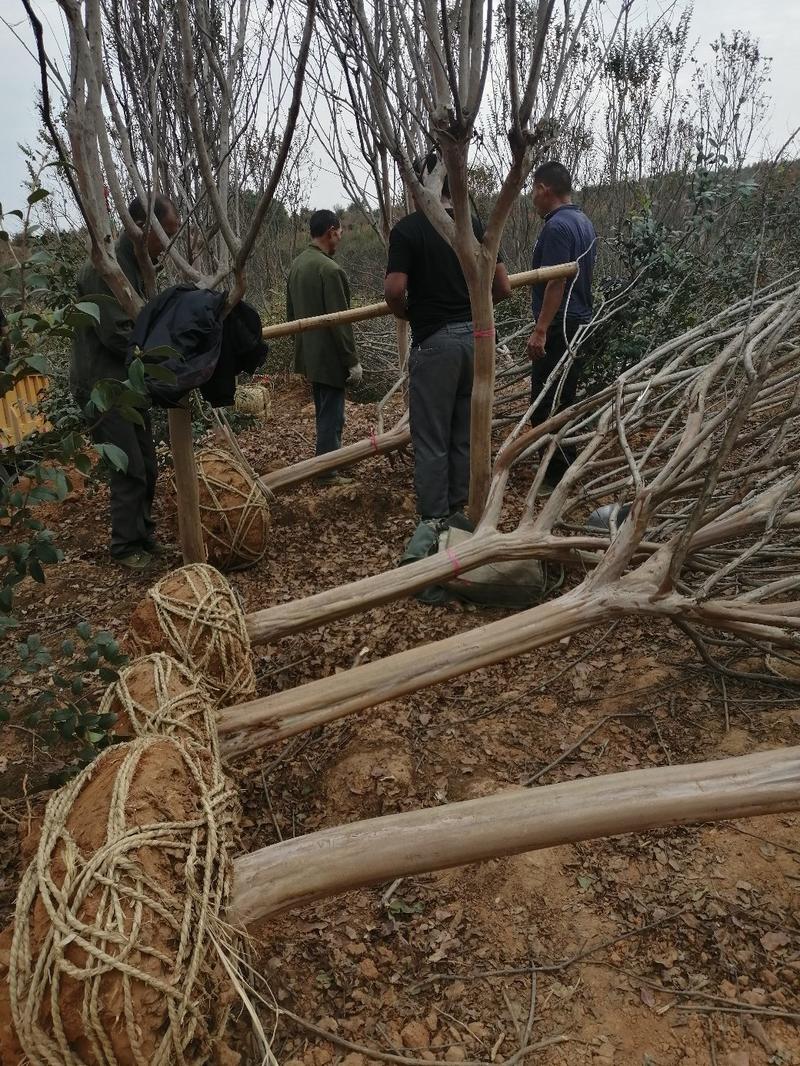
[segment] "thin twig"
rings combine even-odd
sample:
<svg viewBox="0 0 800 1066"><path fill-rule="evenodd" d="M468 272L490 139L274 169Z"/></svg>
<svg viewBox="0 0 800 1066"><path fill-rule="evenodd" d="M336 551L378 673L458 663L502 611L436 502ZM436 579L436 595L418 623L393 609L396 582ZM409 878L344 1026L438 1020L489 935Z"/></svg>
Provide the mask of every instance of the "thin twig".
<svg viewBox="0 0 800 1066"><path fill-rule="evenodd" d="M320 1027L285 1008L277 1007L277 1014L286 1016L302 1027L321 1038L349 1051L360 1053L369 1059L398 1064L398 1066L452 1066L444 1060L429 1060L384 1052L362 1045L357 1044ZM558 1034L544 1039L527 1047L525 1055L557 1044L572 1041L573 1037L566 1034ZM490 1066L489 1060L466 1060L459 1066Z"/></svg>

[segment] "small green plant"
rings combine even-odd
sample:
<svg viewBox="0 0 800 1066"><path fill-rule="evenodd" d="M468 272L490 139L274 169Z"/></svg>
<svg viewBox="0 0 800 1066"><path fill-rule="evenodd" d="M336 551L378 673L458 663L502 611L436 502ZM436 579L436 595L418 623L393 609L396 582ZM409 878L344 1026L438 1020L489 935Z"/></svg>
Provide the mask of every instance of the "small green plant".
<svg viewBox="0 0 800 1066"><path fill-rule="evenodd" d="M115 714L101 714L96 710L98 689L118 679L118 669L128 661L115 638L107 630L94 631L88 622L82 621L76 626L74 634L63 640L57 648L48 648L36 634L15 645L17 663L0 667L0 722L9 720L12 706L9 683L15 674L22 673L30 676L21 717L25 725L37 731L47 744L62 741L80 744L75 769L90 762L111 741L110 730L116 719Z"/></svg>

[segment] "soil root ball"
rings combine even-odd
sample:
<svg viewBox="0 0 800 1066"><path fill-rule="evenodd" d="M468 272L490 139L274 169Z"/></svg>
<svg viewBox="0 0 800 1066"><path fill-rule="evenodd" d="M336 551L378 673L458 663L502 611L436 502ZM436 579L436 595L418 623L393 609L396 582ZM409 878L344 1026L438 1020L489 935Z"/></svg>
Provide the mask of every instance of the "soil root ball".
<svg viewBox="0 0 800 1066"><path fill-rule="evenodd" d="M236 950L224 921L230 891L234 826L238 810L236 794L214 758L173 738L149 737L107 749L74 781L55 793L47 807L38 850L21 883L16 906L7 982L14 1032L29 1062L119 1066L179 1062L191 1065L238 1060L223 1041L233 990L216 948L223 943ZM4 1064L15 1062L13 1034L3 1033L0 1058Z"/></svg>
<svg viewBox="0 0 800 1066"><path fill-rule="evenodd" d="M264 421L268 420L271 412L271 406L272 400L271 391L267 386L258 384L237 385L235 392L235 409L238 414L252 416Z"/></svg>
<svg viewBox="0 0 800 1066"><path fill-rule="evenodd" d="M270 524L270 513L264 492L241 463L228 452L220 448L210 448L199 452L196 457L198 475L200 516L209 563L223 570L242 569L253 565L263 557L267 549Z"/></svg>
<svg viewBox="0 0 800 1066"><path fill-rule="evenodd" d="M152 735L171 736L194 743L219 757L217 731L213 707L204 685L183 665L167 654L157 652L137 659L120 671L118 679L109 686L104 694L99 711L101 715L116 715L113 731L117 736L127 738Z"/></svg>
<svg viewBox="0 0 800 1066"><path fill-rule="evenodd" d="M145 596L133 612L127 641L135 652L142 655L160 651L172 655L204 684L216 706L225 706L244 701L255 694L255 678L244 616L233 589L220 573L207 564L191 564L166 575Z"/></svg>

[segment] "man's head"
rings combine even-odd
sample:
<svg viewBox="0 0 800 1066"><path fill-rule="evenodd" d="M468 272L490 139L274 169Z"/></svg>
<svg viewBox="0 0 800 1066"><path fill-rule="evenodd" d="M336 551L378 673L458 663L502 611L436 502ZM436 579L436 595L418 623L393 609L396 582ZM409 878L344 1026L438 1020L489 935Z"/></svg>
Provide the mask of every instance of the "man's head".
<svg viewBox="0 0 800 1066"><path fill-rule="evenodd" d="M540 166L534 171L533 180L533 200L534 206L539 216L543 218L560 205L571 202L572 184L571 175L564 165L556 161L548 161Z"/></svg>
<svg viewBox="0 0 800 1066"><path fill-rule="evenodd" d="M342 229L340 220L334 212L326 209L322 209L314 212L310 217L309 224L312 242L330 257L334 255L342 236Z"/></svg>
<svg viewBox="0 0 800 1066"><path fill-rule="evenodd" d="M172 201L166 196L160 194L155 197L153 205L153 211L157 220L168 237L172 238L176 235L180 227L180 222L177 210ZM145 228L147 213L146 207L138 196L129 204L128 211L132 218L140 227ZM151 227L148 231L147 240L147 250L151 259L154 263L165 249L164 244Z"/></svg>

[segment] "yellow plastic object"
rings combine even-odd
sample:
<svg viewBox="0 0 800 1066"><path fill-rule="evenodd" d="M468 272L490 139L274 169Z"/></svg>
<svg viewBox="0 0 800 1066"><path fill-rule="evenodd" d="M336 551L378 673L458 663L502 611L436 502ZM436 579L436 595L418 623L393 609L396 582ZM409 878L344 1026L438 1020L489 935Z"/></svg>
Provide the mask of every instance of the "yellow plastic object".
<svg viewBox="0 0 800 1066"><path fill-rule="evenodd" d="M21 379L13 388L0 397L0 445L7 446L19 443L23 438L35 430L43 431L51 427L42 415L30 409L38 405L40 394L47 389L48 381L44 376L33 374Z"/></svg>

